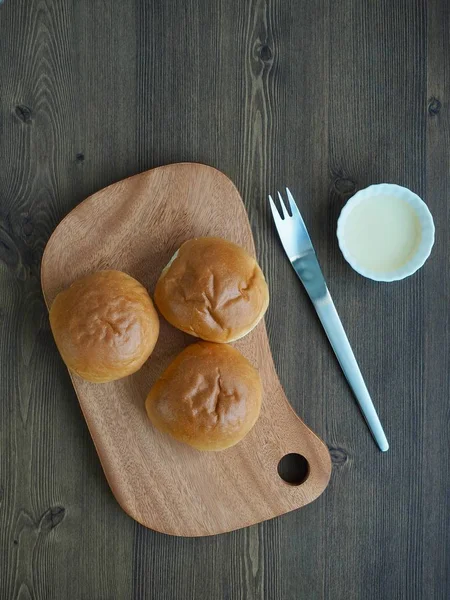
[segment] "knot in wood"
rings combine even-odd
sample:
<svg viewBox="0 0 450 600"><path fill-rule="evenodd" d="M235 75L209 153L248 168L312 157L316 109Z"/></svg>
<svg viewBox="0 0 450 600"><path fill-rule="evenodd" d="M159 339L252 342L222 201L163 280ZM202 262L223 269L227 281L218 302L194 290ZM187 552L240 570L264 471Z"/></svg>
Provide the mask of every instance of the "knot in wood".
<svg viewBox="0 0 450 600"><path fill-rule="evenodd" d="M264 44L260 46L258 51L259 57L263 62L270 62L272 58L273 54L271 49L268 45Z"/></svg>
<svg viewBox="0 0 450 600"><path fill-rule="evenodd" d="M23 122L26 124L31 124L32 120L32 113L31 108L30 108L25 105L17 105L15 109L15 113L18 118Z"/></svg>
<svg viewBox="0 0 450 600"><path fill-rule="evenodd" d="M441 109L441 104L440 100L434 97L431 97L429 101L428 108L428 112L430 116L434 116L438 115Z"/></svg>
<svg viewBox="0 0 450 600"><path fill-rule="evenodd" d="M338 193L343 195L353 193L356 188L356 183L352 180L348 178L340 178L335 179L334 185L335 189Z"/></svg>
<svg viewBox="0 0 450 600"><path fill-rule="evenodd" d="M330 456L332 461L333 466L335 466L339 467L345 465L348 460L348 456L345 450L341 448L337 447L329 447Z"/></svg>

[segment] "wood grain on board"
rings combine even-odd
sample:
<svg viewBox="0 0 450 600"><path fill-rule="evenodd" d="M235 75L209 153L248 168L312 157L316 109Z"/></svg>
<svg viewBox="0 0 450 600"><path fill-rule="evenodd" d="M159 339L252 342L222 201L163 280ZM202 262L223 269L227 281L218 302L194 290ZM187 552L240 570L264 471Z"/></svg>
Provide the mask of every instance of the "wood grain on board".
<svg viewBox="0 0 450 600"><path fill-rule="evenodd" d="M251 525L300 507L317 498L327 485L331 470L331 462L327 448L300 420L289 405L276 375L263 322L235 345L260 372L264 390L261 414L254 428L238 445L221 452L199 452L155 430L147 418L144 402L151 387L181 350L196 339L172 327L162 319L159 340L149 360L135 375L107 384L91 384L72 374L72 380L107 479L118 502L126 512L141 524L164 533L187 536L212 535ZM42 288L49 307L57 294L78 278L102 269L116 269L124 271L136 278L152 293L162 270L182 243L194 237L217 236L235 242L254 254L254 243L243 203L233 183L216 169L201 164L186 163L164 166L129 178L96 193L73 210L56 229L47 245L41 265ZM300 454L309 463L305 482L295 486L283 480L278 473L278 463L286 454Z"/></svg>

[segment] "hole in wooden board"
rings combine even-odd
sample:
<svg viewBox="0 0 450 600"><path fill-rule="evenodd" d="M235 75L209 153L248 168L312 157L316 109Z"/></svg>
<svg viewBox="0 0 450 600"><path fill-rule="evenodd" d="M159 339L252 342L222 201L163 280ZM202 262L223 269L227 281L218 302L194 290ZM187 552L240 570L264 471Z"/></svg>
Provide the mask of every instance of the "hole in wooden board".
<svg viewBox="0 0 450 600"><path fill-rule="evenodd" d="M278 473L281 479L282 479L287 483L291 485L300 485L305 482L309 474L309 463L305 457L297 453L290 453L281 458L278 464Z"/></svg>

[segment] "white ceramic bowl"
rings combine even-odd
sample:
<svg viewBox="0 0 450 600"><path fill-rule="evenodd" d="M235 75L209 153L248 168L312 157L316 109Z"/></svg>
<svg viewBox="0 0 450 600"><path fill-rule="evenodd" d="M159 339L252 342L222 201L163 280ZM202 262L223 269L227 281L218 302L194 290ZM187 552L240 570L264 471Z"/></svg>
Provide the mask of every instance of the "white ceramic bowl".
<svg viewBox="0 0 450 600"><path fill-rule="evenodd" d="M434 243L435 229L432 216L428 208L421 198L407 188L394 184L383 183L370 186L356 193L346 204L342 210L338 220L337 229L337 235L340 248L346 260L354 270L364 276L376 281L390 282L402 279L413 274L424 264L430 253ZM394 196L401 199L411 207L418 219L421 232L421 239L413 255L401 266L392 270L375 271L361 264L350 251L345 239L345 228L348 217L355 207L377 196Z"/></svg>

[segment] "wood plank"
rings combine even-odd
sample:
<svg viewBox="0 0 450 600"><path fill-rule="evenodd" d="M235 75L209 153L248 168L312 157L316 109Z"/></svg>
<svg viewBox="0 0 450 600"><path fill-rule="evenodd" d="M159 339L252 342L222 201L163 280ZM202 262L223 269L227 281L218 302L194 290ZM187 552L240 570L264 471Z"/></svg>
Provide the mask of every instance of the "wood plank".
<svg viewBox="0 0 450 600"><path fill-rule="evenodd" d="M324 4L307 5L254 2L246 4L236 1L227 3L202 2L200 11L189 3L185 7L192 21L187 25L173 16L183 14L183 2L173 2L162 10L150 9L145 3L140 6L140 24L141 71L147 82L155 71L166 74L178 66L187 94L170 77L161 77L152 97L140 95L141 114L150 115L164 102L167 110L158 112L161 130L174 131L173 115L177 115L187 141L183 155L186 160L203 159L224 171L236 182L248 209L259 257L268 276L274 302L267 318L270 339L279 373L293 406L303 415L312 388L313 403L308 415L309 424L318 431L324 431L324 414L316 403L322 392L322 381L312 381L306 374L315 368L314 355L302 344L285 347L292 329L297 328L307 340L318 324L310 317L313 313L281 249L267 211L266 194L296 180L305 186L305 194L326 197L328 186L327 154L315 138L326 141L326 80L316 75L327 71L324 50L326 15ZM284 519L220 537L216 543L164 540L164 546L174 562L172 575L154 555L152 534L139 528L136 533L135 597L145 597L154 588L164 590L168 598L180 598L180 589L189 598L205 597L288 598L295 592L300 598L312 594L319 598L323 585L322 578L304 575L322 569L324 564L324 529L323 498L312 505ZM157 150L150 158L159 164L168 156L181 157L172 137L153 134ZM278 306L285 306L298 303L290 321L279 318ZM196 583L183 568L184 556L191 556ZM203 49L191 54L187 69L182 70L186 47ZM204 132L199 148L194 143L197 130ZM292 352L299 352L299 363L288 360ZM308 553L301 551L304 539L310 540ZM290 535L296 523L302 536ZM216 563L220 565L221 578L214 577ZM168 51L171 39L181 42ZM172 38L168 39L163 36L170 28ZM152 166L151 162L143 162L142 169ZM329 351L325 343L319 353ZM296 565L301 553L301 569Z"/></svg>
<svg viewBox="0 0 450 600"><path fill-rule="evenodd" d="M130 596L133 523L119 508L107 486L68 377L52 341L39 281L39 266L43 247L58 221L92 189L119 177L133 156L126 146L127 137L135 133L134 110L126 105L136 80L130 55L134 56L134 14L124 5L92 11L90 2L20 0L0 6L0 77L1 81L0 202L0 308L3 331L0 341L2 403L0 464L2 493L0 517L0 598L89 598L126 597ZM129 32L116 47L123 28Z"/></svg>
<svg viewBox="0 0 450 600"><path fill-rule="evenodd" d="M435 218L436 232L436 241L432 256L424 274L425 298L423 388L423 410L425 422L423 463L419 466L425 475L427 488L432 491L432 497L424 510L423 536L422 543L426 550L423 554L423 584L430 598L446 600L450 592L450 460L441 462L438 457L448 456L450 441L449 431L450 425L448 401L450 397L450 234L450 113L450 37L450 5L446 2L432 2L428 8L427 71L427 100L426 105L427 131L426 200Z"/></svg>
<svg viewBox="0 0 450 600"><path fill-rule="evenodd" d="M390 451L384 455L377 454L360 423L360 417L346 394L344 382L329 371L329 380L336 392L335 401L327 405L329 424L328 442L345 448L348 460L339 471L328 499L329 526L326 546L331 559L327 565L325 598L419 598L423 596L422 541L425 475L420 467L424 451L423 377L425 308L424 278L428 265L414 276L398 283L378 284L353 273L341 256L334 235L336 219L349 191L380 182L394 182L405 185L423 197L425 190L425 116L423 102L426 86L426 16L422 2L356 2L352 0L332 7L330 42L330 168L333 179L328 207L328 228L323 232L330 241L326 258L329 269L330 287L391 445Z"/></svg>

